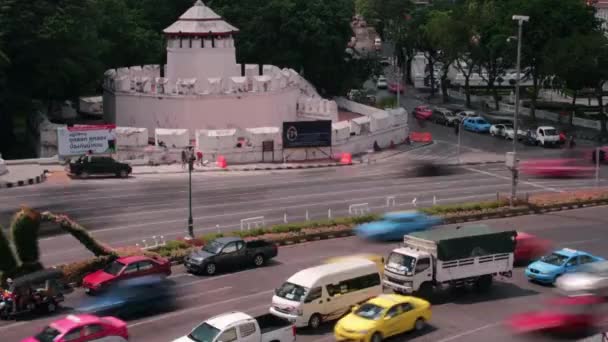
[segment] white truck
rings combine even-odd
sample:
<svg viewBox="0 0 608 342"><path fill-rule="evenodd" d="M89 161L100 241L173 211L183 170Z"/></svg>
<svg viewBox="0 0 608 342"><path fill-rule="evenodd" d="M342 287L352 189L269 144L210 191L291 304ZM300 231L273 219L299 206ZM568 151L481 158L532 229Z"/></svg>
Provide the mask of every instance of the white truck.
<svg viewBox="0 0 608 342"><path fill-rule="evenodd" d="M530 142L543 147L552 146L557 146L560 142L560 136L558 131L555 127L549 126L541 126L534 129L532 129L527 132L527 138Z"/></svg>
<svg viewBox="0 0 608 342"><path fill-rule="evenodd" d="M491 287L494 276L499 275L511 278L513 267L516 231L495 231L484 225L475 225L452 228L441 228L412 233L404 236L404 242L403 246L392 251L386 260L383 285L398 293L409 294L415 292L424 299L430 297L436 288L455 287L474 285L479 291L485 291Z"/></svg>
<svg viewBox="0 0 608 342"><path fill-rule="evenodd" d="M269 314L253 317L245 313L234 311L215 316L203 322L196 327L187 335L172 341L175 342L273 342L292 342L296 340L296 329L294 325L287 321L275 316Z"/></svg>

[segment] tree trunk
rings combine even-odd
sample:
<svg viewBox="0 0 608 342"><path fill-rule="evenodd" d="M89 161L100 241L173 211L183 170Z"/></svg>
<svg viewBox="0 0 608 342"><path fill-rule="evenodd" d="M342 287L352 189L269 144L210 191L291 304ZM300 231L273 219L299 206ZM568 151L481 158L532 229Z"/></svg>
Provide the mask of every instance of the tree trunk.
<svg viewBox="0 0 608 342"><path fill-rule="evenodd" d="M445 103L449 102L449 97L447 91L447 75L443 74L441 78L441 82L442 98L443 103Z"/></svg>
<svg viewBox="0 0 608 342"><path fill-rule="evenodd" d="M492 81L491 86L493 98L494 99L495 109L496 111L500 110L499 100L499 96L497 87L494 85L494 81Z"/></svg>
<svg viewBox="0 0 608 342"><path fill-rule="evenodd" d="M466 75L464 75L465 77L465 83L464 87L465 91L465 106L470 109L471 105L470 86L470 74Z"/></svg>
<svg viewBox="0 0 608 342"><path fill-rule="evenodd" d="M572 106L571 110L569 114L569 124L571 128L573 125L573 119L575 112L576 107L576 103L578 92L579 91L575 90L574 91L572 102Z"/></svg>
<svg viewBox="0 0 608 342"><path fill-rule="evenodd" d="M538 77L536 73L537 72L533 73L533 87L531 96L530 107L530 118L532 122L536 122L535 110L536 108L537 101L539 88L538 87Z"/></svg>
<svg viewBox="0 0 608 342"><path fill-rule="evenodd" d="M408 54L407 53L406 66L406 80L407 84L412 85L413 85L412 79L411 77L411 73L412 57Z"/></svg>

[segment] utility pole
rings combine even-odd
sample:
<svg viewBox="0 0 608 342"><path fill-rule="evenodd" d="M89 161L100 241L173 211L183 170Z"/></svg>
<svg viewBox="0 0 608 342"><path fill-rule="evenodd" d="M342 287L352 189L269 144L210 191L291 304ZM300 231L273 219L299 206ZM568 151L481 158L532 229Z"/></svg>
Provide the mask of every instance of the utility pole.
<svg viewBox="0 0 608 342"><path fill-rule="evenodd" d="M195 159L193 147L190 145L187 155L189 178L189 204L188 229L188 236L190 239L194 239L193 223L192 206L192 172L194 167L194 163Z"/></svg>
<svg viewBox="0 0 608 342"><path fill-rule="evenodd" d="M516 72L517 72L516 79L516 91L514 121L513 157L515 164L511 169L512 171L512 187L510 205L513 206L517 193L518 174L516 149L518 138L518 121L520 101L520 92L521 70L521 56L522 34L522 29L523 23L529 21L529 16L517 15L513 15L512 20L517 21L518 25L517 51Z"/></svg>
<svg viewBox="0 0 608 342"><path fill-rule="evenodd" d="M600 147L596 147L595 154L595 159L596 163L595 168L595 181L596 187L599 187L600 183L599 178L600 180Z"/></svg>

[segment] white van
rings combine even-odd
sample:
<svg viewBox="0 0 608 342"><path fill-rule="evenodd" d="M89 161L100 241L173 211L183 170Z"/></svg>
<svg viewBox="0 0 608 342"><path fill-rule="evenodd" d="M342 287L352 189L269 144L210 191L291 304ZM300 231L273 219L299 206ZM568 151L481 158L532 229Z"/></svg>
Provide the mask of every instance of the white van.
<svg viewBox="0 0 608 342"><path fill-rule="evenodd" d="M318 328L323 321L330 321L340 318L354 306L382 294L382 287L381 280L377 265L372 261L361 258L313 267L298 272L289 278L282 286L275 290L270 313L290 321L298 327L305 327Z"/></svg>

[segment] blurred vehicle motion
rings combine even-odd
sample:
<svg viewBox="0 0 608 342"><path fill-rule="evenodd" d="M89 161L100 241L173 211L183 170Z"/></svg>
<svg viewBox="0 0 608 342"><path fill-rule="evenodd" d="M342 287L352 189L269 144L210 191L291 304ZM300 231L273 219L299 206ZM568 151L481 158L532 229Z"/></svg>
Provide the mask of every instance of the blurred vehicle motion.
<svg viewBox="0 0 608 342"><path fill-rule="evenodd" d="M124 318L129 318L135 316L144 316L148 314L156 314L159 312L172 311L175 307L175 295L172 281L165 279L158 275L151 275L121 281L114 283L101 294L97 296L87 298L75 309L80 312L98 315L109 315Z"/></svg>
<svg viewBox="0 0 608 342"><path fill-rule="evenodd" d="M171 265L168 260L161 258L151 258L144 256L131 256L117 259L103 269L87 275L83 278L83 286L87 294L95 294L105 290L113 283L117 281L152 275L170 276L171 272Z"/></svg>
<svg viewBox="0 0 608 342"><path fill-rule="evenodd" d="M415 118L421 120L425 120L429 119L432 115L433 113L429 106L424 105L420 105L415 108L414 113Z"/></svg>
<svg viewBox="0 0 608 342"><path fill-rule="evenodd" d="M429 216L421 212L415 211L403 211L399 212L386 213L382 216L381 220L360 225L355 228L355 232L359 237L372 240L385 241L395 241L402 240L404 235L417 231L425 230L437 225L441 224L442 220L440 218Z"/></svg>
<svg viewBox="0 0 608 342"><path fill-rule="evenodd" d="M459 169L455 166L427 161L418 161L411 164L413 167L409 169L406 175L410 177L433 177L449 175L457 173Z"/></svg>
<svg viewBox="0 0 608 342"><path fill-rule="evenodd" d="M520 172L522 175L526 175L534 177L592 177L595 173L595 168L583 160L578 158L562 158L560 159L545 159L529 160L520 162Z"/></svg>
<svg viewBox="0 0 608 342"><path fill-rule="evenodd" d="M534 235L528 233L522 232L517 232L516 241L516 245L514 253L514 261L516 265L521 265L527 262L533 261L546 254L550 250L551 244L548 240L541 239Z"/></svg>
<svg viewBox="0 0 608 342"><path fill-rule="evenodd" d="M556 287L565 293L571 295L590 294L608 298L608 261L601 261L581 266L578 272L567 274L559 278L556 282Z"/></svg>
<svg viewBox="0 0 608 342"><path fill-rule="evenodd" d="M380 275L383 276L384 272L384 263L385 261L383 256L374 254L356 254L354 255L350 255L346 256L336 257L325 260L325 263L338 263L348 261L354 259L365 259L373 262L377 265Z"/></svg>
<svg viewBox="0 0 608 342"><path fill-rule="evenodd" d="M543 257L539 260L534 262L528 266L525 272L526 277L530 280L548 284L554 284L557 278L567 273L571 273L579 271L585 265L597 262L604 261L604 259L585 252L567 248L563 248Z"/></svg>
<svg viewBox="0 0 608 342"><path fill-rule="evenodd" d="M543 307L537 311L527 312L515 315L507 321L507 325L516 333L543 333L565 335L585 335L592 332L604 321L606 316L602 311L605 311L606 302L604 298L592 295L587 295L583 296L560 296L552 298L546 301Z"/></svg>
<svg viewBox="0 0 608 342"><path fill-rule="evenodd" d="M91 315L70 315L52 323L44 328L37 334L21 341L24 342L86 342L92 341L115 342L125 342L129 340L129 337L126 323L114 317L99 317Z"/></svg>

